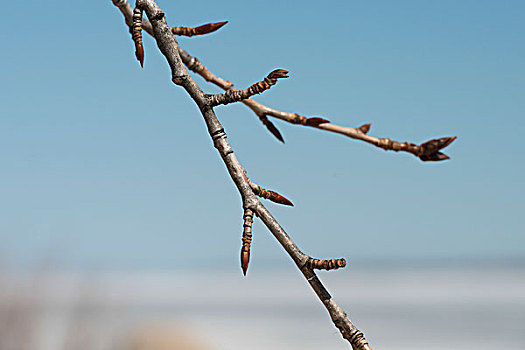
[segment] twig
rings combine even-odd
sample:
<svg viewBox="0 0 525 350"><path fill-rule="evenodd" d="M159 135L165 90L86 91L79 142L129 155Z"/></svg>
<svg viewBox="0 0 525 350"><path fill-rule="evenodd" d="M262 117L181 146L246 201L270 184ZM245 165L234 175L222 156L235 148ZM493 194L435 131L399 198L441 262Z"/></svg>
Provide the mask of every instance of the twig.
<svg viewBox="0 0 525 350"><path fill-rule="evenodd" d="M263 80L256 83L252 85L248 88L244 90L230 89L223 94L208 95L210 106L216 106L222 104L227 104L240 101L245 100L254 95L259 94L270 88L277 83L278 79L288 78L288 71L281 69L276 69L268 74Z"/></svg>
<svg viewBox="0 0 525 350"><path fill-rule="evenodd" d="M335 302L315 274L312 268L308 267L308 262L311 258L299 250L299 249L275 219L257 198L246 176L246 172L237 159L229 143L225 132L214 112L213 107L207 97L187 72L180 57L177 42L172 34L171 29L166 22L164 13L153 0L137 0L136 7L144 10L151 23L152 32L159 48L165 57L171 69L172 81L186 90L199 108L207 126L210 136L241 196L244 210L250 209L258 216L284 248L299 268L328 311L333 322L346 340L350 342L354 350L369 350L370 348L362 332L357 329L344 312ZM128 12L125 8L125 0L112 0L121 10L125 17ZM147 25L143 24L143 28L147 31Z"/></svg>
<svg viewBox="0 0 525 350"><path fill-rule="evenodd" d="M385 150L409 152L424 161L436 161L449 159L448 156L438 151L446 147L456 139L456 137L446 137L439 139L434 139L418 145L408 142L400 142L392 140L388 138L379 138L367 134L372 124L365 124L360 127L346 127L333 124L330 121L320 117L306 117L296 113L284 112L267 106L248 98L241 101L250 108L279 140L283 142L283 139L279 131L273 125L269 127L265 123L264 119L268 116L274 117L292 124L307 126L344 135L350 138L363 141ZM205 80L214 84L227 91L237 91L231 82L223 79L209 71L197 58L190 55L180 47L179 53L187 68L202 76ZM428 150L430 148L434 149L435 153L429 155Z"/></svg>
<svg viewBox="0 0 525 350"><path fill-rule="evenodd" d="M408 152L414 155L423 161L436 161L448 159L450 158L439 151L451 144L457 137L446 137L439 139L433 139L419 145L408 142L402 142L394 141L388 138L379 138L367 134L372 124L365 124L359 127L347 127L334 124L323 118L317 117L307 117L294 113L281 111L267 106L249 98L242 100L242 103L249 107L261 120L274 136L284 143L282 135L272 123L271 127L265 124L265 120L268 115L292 124L307 126L343 135L353 139L360 140L385 150ZM204 64L197 58L192 56L179 46L178 48L179 54L186 66L192 71L200 75L207 81L216 85L224 90L236 90L231 82L222 78L208 70ZM131 20L132 10L127 0L112 0L122 13L128 26L132 25ZM145 20L143 22L143 29L152 36L151 24ZM435 149L435 153L429 154L428 149ZM438 144L442 147L437 148ZM274 131L269 129L273 127Z"/></svg>

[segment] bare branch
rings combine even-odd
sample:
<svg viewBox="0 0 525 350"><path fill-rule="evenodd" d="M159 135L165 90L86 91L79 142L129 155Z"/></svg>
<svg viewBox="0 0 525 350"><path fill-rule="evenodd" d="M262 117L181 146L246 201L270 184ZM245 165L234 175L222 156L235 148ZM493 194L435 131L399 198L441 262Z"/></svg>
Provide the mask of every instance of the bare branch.
<svg viewBox="0 0 525 350"><path fill-rule="evenodd" d="M229 22L224 20L223 22L211 23L206 24L196 27L192 28L188 27L172 27L171 29L174 35L184 36L193 37L191 36L203 35L211 33L219 29Z"/></svg>
<svg viewBox="0 0 525 350"><path fill-rule="evenodd" d="M244 100L256 94L259 94L266 90L270 89L274 85L277 83L278 79L288 78L288 71L281 69L276 69L269 73L263 80L256 83L252 85L248 88L244 90L229 89L223 94L208 95L209 103L212 106L216 106L220 104L227 104Z"/></svg>
<svg viewBox="0 0 525 350"><path fill-rule="evenodd" d="M172 34L171 29L166 22L164 14L153 0L137 0L136 6L144 10L151 23L151 30L159 48L165 57L171 69L172 81L185 89L200 109L215 147L218 151L230 175L241 195L245 212L247 208L257 214L294 261L329 312L332 320L343 336L352 346L354 350L369 350L370 348L362 333L355 327L347 316L334 301L307 263L311 258L303 253L299 249L275 219L256 197L252 186L247 178L245 169L241 165L235 156L222 126L216 116L208 98L197 85L185 69L179 54L178 44ZM111 0L119 8L126 18L126 23L130 25L127 18L130 13L129 4L124 0ZM143 20L143 29L149 32L148 26Z"/></svg>
<svg viewBox="0 0 525 350"><path fill-rule="evenodd" d="M358 128L341 126L334 124L323 118L316 117L310 118L294 113L281 111L267 106L248 98L241 101L252 110L257 116L262 117L271 116L292 124L307 126L344 135L350 138L363 141L385 150L400 151L410 153L424 161L437 161L450 158L443 154L439 154L426 155L423 150L425 143L418 146L409 142L402 142L394 141L388 138L380 138L368 135L367 134L370 128L370 124L366 124ZM209 71L197 58L190 55L180 47L179 49L180 55L185 65L192 71L202 76L205 80L214 84L228 91L234 90L233 85L230 81L223 79ZM442 147L442 149L449 145L457 137L447 137L450 141L447 145Z"/></svg>

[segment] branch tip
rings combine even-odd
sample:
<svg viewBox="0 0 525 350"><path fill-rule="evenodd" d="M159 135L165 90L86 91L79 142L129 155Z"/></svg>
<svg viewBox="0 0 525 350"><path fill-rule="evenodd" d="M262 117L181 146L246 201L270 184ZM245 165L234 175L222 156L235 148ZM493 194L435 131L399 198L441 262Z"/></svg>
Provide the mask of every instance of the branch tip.
<svg viewBox="0 0 525 350"><path fill-rule="evenodd" d="M250 181L250 185L255 195L259 196L259 197L267 199L276 203L293 207L294 205L292 202L285 197L274 191L265 189L258 185Z"/></svg>
<svg viewBox="0 0 525 350"><path fill-rule="evenodd" d="M440 161L445 160L451 158L449 156L439 151L448 146L458 138L455 136L452 137L445 137L437 139L433 139L421 144L419 147L419 158L423 161Z"/></svg>
<svg viewBox="0 0 525 350"><path fill-rule="evenodd" d="M216 31L229 22L227 20L222 22L210 23L198 26L193 28L187 27L172 27L171 30L174 35L186 36L190 37L198 35L203 35L211 33Z"/></svg>

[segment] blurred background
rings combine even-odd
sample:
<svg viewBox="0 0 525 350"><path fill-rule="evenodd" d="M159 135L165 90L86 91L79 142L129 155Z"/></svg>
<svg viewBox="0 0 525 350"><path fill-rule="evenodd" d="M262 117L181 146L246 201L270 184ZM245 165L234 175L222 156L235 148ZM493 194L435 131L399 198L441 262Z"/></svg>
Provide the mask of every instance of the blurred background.
<svg viewBox="0 0 525 350"><path fill-rule="evenodd" d="M293 200L295 208L267 205L303 251L317 258L346 257L350 264L343 270L319 274L335 299L367 337L374 349L525 349L525 205L525 162L522 139L525 129L525 28L522 1L342 1L270 1L260 2L159 2L171 26L192 26L229 19L229 24L210 36L179 39L179 43L214 72L244 88L278 68L288 69L291 77L255 99L279 109L322 118L350 127L372 122L371 135L418 143L437 137L459 136L445 151L452 160L425 164L411 155L388 152L333 134L274 121L287 143L276 142L249 109L240 104L216 108L238 157L254 181ZM44 2L6 2L0 66L0 350L53 349L348 349L326 312L282 248L256 219L249 275L243 278L239 265L242 212L240 198L206 132L201 116L188 96L171 82L167 65L152 39L145 34L145 69L135 61L133 43L120 13L110 0L89 2L51 0ZM197 76L196 80L207 93L220 92Z"/></svg>

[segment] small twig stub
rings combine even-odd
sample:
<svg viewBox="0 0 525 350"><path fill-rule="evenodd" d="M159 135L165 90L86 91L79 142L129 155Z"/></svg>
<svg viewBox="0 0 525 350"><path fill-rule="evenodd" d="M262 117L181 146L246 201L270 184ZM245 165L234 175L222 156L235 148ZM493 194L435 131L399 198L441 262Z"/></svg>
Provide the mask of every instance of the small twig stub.
<svg viewBox="0 0 525 350"><path fill-rule="evenodd" d="M311 269L334 270L336 270L340 268L344 268L346 265L346 261L344 258L319 260L320 259L309 258L306 263L306 266Z"/></svg>

